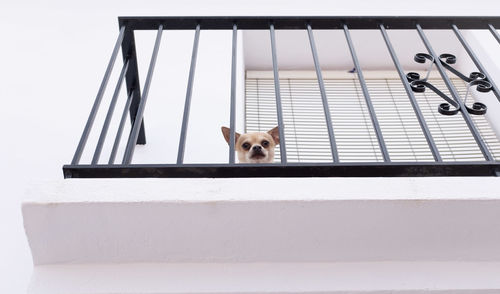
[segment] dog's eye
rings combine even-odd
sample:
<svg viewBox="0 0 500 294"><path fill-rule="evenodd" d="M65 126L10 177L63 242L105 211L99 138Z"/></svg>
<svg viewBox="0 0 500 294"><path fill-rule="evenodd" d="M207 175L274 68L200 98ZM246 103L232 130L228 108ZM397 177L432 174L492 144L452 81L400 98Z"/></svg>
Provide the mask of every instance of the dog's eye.
<svg viewBox="0 0 500 294"><path fill-rule="evenodd" d="M267 148L269 145L269 141L263 140L265 141L262 141L261 145L265 148Z"/></svg>
<svg viewBox="0 0 500 294"><path fill-rule="evenodd" d="M243 147L246 151L247 150L250 148L250 144L249 143L245 143L242 145L242 149Z"/></svg>

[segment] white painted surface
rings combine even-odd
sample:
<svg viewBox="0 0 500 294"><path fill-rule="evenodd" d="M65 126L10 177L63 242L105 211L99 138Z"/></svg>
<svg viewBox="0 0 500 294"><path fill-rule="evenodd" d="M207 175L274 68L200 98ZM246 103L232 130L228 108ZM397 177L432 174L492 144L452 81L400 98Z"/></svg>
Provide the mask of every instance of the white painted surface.
<svg viewBox="0 0 500 294"><path fill-rule="evenodd" d="M464 179L419 179L365 179L362 187L352 188L360 183L360 179L262 179L224 180L119 180L110 185L110 181L87 181L62 185L53 195L54 201L39 201L23 204L24 221L35 264L74 263L155 262L327 262L400 260L467 261L500 261L500 201L497 190L499 179ZM68 199L60 199L61 195L67 195Z"/></svg>
<svg viewBox="0 0 500 294"><path fill-rule="evenodd" d="M162 1L158 0L142 1L140 6L133 0L71 2L56 0L46 1L0 1L0 20L2 68L0 72L2 105L0 109L0 130L3 140L0 146L0 169L3 196L0 208L0 233L3 237L0 243L0 292L5 293L24 293L32 270L30 254L22 224L21 203L25 196L24 191L40 180L58 180L62 178L61 166L70 160L105 68L117 31L116 16L121 15L376 15L489 15L500 9L500 2L493 0L482 1L480 6L453 0L440 1L441 10L436 8L435 1L425 0L416 5L413 1L390 0L382 2L351 1L345 2L319 1L235 1L217 0L208 2L196 0L182 1ZM148 139L159 142L163 137L155 138L152 132L148 132ZM190 36L184 45L188 51L193 40ZM179 75L179 89L185 81L185 75ZM178 62L180 72L185 64ZM140 80L144 83L144 74Z"/></svg>
<svg viewBox="0 0 500 294"><path fill-rule="evenodd" d="M279 73L280 78L297 79L317 79L316 71L312 70L280 70ZM385 78L398 79L399 75L397 71L393 70L371 70L363 72L363 76L367 79ZM357 74L344 71L326 70L322 70L322 77L325 79L350 79L357 78ZM273 79L273 71L260 71L248 70L246 74L248 78L258 78ZM440 76L438 72L432 71L429 76L429 78L439 78ZM409 71L417 71L417 69L413 69Z"/></svg>
<svg viewBox="0 0 500 294"><path fill-rule="evenodd" d="M289 263L203 264L129 264L63 265L37 266L34 272L29 294L50 293L121 293L126 294L141 293L297 293L372 294L422 294L426 293L453 294L497 294L500 290L500 263L496 262L473 263L463 262L380 262L376 263Z"/></svg>
<svg viewBox="0 0 500 294"><path fill-rule="evenodd" d="M314 65L307 30L276 30L276 43L279 68L285 70L301 69L314 70ZM350 70L354 67L349 49L343 30L317 30L312 29L322 70ZM365 70L395 70L392 60L380 31L376 30L351 30L350 32L361 67ZM269 31L249 30L243 33L246 41L245 54L245 62L249 70L272 70L272 65L269 36ZM404 69L411 69L418 68L422 70L426 68L412 60L415 54L421 52L427 52L420 38L415 30L388 30L389 37ZM454 34L450 31L442 31L426 30L426 34L439 54L444 53L460 54L461 46ZM460 55L457 62L461 61Z"/></svg>
<svg viewBox="0 0 500 294"><path fill-rule="evenodd" d="M381 178L270 178L208 179L77 179L37 182L26 192L25 205L35 204L85 202L93 203L114 202L174 201L183 202L240 201L264 201L293 200L297 201L320 200L431 200L494 200L500 198L500 178L494 177L455 177Z"/></svg>

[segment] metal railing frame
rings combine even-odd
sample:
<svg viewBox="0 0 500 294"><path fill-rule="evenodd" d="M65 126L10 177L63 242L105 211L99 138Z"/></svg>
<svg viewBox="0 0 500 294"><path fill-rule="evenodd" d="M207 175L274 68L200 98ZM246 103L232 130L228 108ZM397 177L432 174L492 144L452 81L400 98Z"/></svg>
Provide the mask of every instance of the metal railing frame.
<svg viewBox="0 0 500 294"><path fill-rule="evenodd" d="M494 159L449 77L445 67L426 36L424 30L447 29L453 31L465 50L484 78L500 102L500 90L462 34L460 29L488 29L500 45L500 36L495 27L500 27L500 17L352 17L119 17L119 35L71 164L63 166L64 178L87 177L91 178L110 177L266 177L331 176L494 176L500 174L500 163ZM277 118L279 129L281 162L274 164L235 164L235 152L237 45L238 30L269 30L270 35L275 91ZM279 80L278 57L275 32L277 30L307 30L329 135L332 158L332 163L291 163L287 161L284 125ZM230 95L230 131L229 158L227 164L183 164L184 154L200 32L204 30L232 30L231 84ZM144 112L162 36L163 30L195 30L195 34L180 136L177 160L176 164L132 164L136 144L145 144ZM334 131L314 37L313 29L322 30L343 30L381 152L384 162L370 163L344 163L339 160ZM434 162L391 162L351 36L350 31L360 29L380 31L434 159ZM444 162L441 156L413 92L417 89L404 72L388 35L387 30L416 30L428 52L428 58L432 58L452 97L445 99L456 104L486 161L462 162ZM93 125L120 48L123 56L123 66L90 164L81 164L80 160ZM157 30L157 35L142 95L139 81L134 34L135 30ZM99 160L123 80L126 84L127 97L109 159L106 164L100 164ZM126 119L129 112L132 125L121 164L115 162Z"/></svg>

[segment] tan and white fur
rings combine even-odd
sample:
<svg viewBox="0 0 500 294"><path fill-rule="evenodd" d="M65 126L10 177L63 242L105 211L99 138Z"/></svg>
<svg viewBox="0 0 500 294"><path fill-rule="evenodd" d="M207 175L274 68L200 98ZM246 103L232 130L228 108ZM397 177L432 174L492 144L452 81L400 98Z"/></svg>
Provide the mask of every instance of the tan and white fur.
<svg viewBox="0 0 500 294"><path fill-rule="evenodd" d="M240 133L235 132L235 149L240 163L272 163L274 160L275 151L274 150L279 143L279 131L278 126L266 132L261 132L238 134ZM222 127L222 132L225 139L228 144L230 139L230 129L226 127Z"/></svg>

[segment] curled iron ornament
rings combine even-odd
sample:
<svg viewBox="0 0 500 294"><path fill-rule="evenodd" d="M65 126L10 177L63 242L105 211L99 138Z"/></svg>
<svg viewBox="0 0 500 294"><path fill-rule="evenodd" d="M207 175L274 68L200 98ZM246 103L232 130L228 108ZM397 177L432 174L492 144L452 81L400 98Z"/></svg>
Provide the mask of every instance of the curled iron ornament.
<svg viewBox="0 0 500 294"><path fill-rule="evenodd" d="M426 88L428 88L434 92L442 98L448 102L446 103L441 103L438 107L438 112L444 115L453 115L457 114L460 110L460 105L454 100L450 98L430 83L425 80L427 79L420 79L420 74L413 72L408 74L407 73L407 78L410 83L413 92L421 93L425 92Z"/></svg>
<svg viewBox="0 0 500 294"><path fill-rule="evenodd" d="M414 57L414 61L418 63L424 64L427 60L430 61L430 64L426 71L427 73L425 78L421 80L426 81L427 81L430 75L433 66L435 61L433 56L430 55L425 53L417 53ZM419 77L419 74L410 72L409 74L417 74Z"/></svg>
<svg viewBox="0 0 500 294"><path fill-rule="evenodd" d="M479 72L471 72L468 77L463 74L451 66L449 64L455 64L457 59L455 55L447 53L444 53L439 56L441 64L448 70L460 78L464 81L468 83L466 92L464 100L464 104L466 108L469 113L477 115L481 115L485 114L487 110L487 106L485 104L478 102L473 103L472 107L468 107L466 103L471 87L476 86L476 90L479 92L486 93L492 90L492 85L487 81L486 77L483 73Z"/></svg>
<svg viewBox="0 0 500 294"><path fill-rule="evenodd" d="M468 83L464 101L464 104L468 112L475 115L483 115L485 114L487 110L487 106L485 104L478 102L473 102L472 107L468 107L466 103L467 101L468 93L470 92L470 88L474 86L476 86L476 90L480 92L489 92L492 88L491 84L489 82L479 79L472 81Z"/></svg>
<svg viewBox="0 0 500 294"><path fill-rule="evenodd" d="M478 72L471 72L468 77L463 74L451 66L449 65L451 64L455 64L457 59L455 55L447 53L444 53L439 56L441 64L448 70L457 76L461 79L466 82L471 82L478 79L482 80L486 80L486 76L482 73Z"/></svg>
<svg viewBox="0 0 500 294"><path fill-rule="evenodd" d="M427 81L433 66L435 59L431 55L424 53L417 53L414 58L417 63L424 63L428 60L430 63L425 78L421 79L419 74L415 72L410 72L405 76L410 84L412 91L420 93L425 92L426 87L430 89L439 96L444 99L448 103L441 103L438 107L438 112L444 115L454 115L458 113L461 107L459 103L442 92L433 85ZM479 72L473 72L467 77L449 65L450 64L456 64L456 56L446 53L439 56L441 64L447 69L463 80L467 82L467 90L463 103L468 113L476 115L482 115L486 113L487 107L485 104L478 102L473 103L471 108L466 104L469 92L471 87L476 86L477 91L485 93L491 91L492 86L486 79L485 75Z"/></svg>

